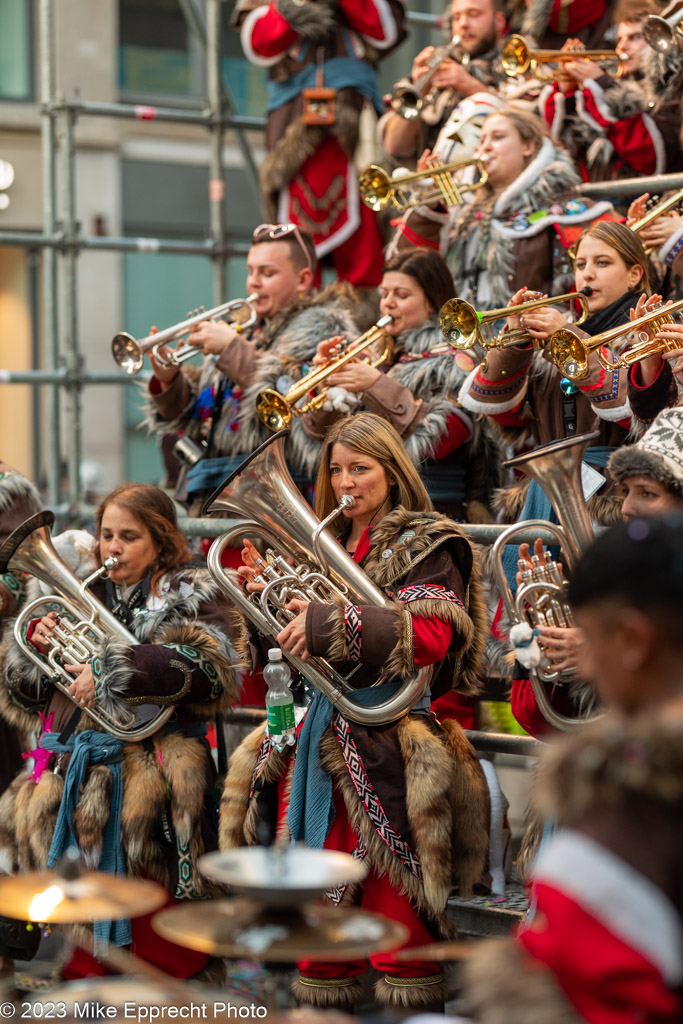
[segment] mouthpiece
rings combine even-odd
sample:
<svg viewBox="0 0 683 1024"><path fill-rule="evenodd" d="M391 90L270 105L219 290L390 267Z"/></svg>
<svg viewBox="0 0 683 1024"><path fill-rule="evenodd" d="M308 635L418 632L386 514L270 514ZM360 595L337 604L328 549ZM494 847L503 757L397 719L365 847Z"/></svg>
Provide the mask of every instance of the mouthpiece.
<svg viewBox="0 0 683 1024"><path fill-rule="evenodd" d="M581 288L581 293L587 297L590 297L593 293L593 289L589 286L585 286L582 290Z"/></svg>
<svg viewBox="0 0 683 1024"><path fill-rule="evenodd" d="M342 510L348 508L352 508L355 504L355 499L352 495L348 494L343 494L340 500L340 507Z"/></svg>

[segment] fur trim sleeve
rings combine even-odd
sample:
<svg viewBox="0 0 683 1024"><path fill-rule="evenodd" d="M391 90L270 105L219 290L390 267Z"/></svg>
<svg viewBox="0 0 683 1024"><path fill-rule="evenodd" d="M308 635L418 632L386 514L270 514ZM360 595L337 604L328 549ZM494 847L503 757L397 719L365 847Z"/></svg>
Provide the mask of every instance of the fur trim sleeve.
<svg viewBox="0 0 683 1024"><path fill-rule="evenodd" d="M96 701L109 713L124 720L131 717L131 707L146 704L183 706L198 718L212 715L233 703L237 698L239 687L238 659L234 648L223 632L205 622L195 621L180 623L168 623L161 628L155 643L128 646L118 639L107 639L100 654L92 662Z"/></svg>

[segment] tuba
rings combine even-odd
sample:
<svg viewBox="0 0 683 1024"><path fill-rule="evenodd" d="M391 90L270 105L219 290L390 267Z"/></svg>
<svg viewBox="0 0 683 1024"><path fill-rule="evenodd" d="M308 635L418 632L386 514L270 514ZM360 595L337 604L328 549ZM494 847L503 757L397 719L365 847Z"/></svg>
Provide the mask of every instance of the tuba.
<svg viewBox="0 0 683 1024"><path fill-rule="evenodd" d="M394 172L391 176L379 165L371 165L359 174L359 186L362 200L374 211L378 212L388 206L392 206L400 212L436 201L442 202L447 206L455 206L463 201L463 195L485 185L488 179L484 158L472 158L448 163L437 163L425 170L409 173ZM479 169L480 177L475 183L457 183L453 177L454 173L474 165ZM434 187L428 190L419 190L413 195L404 191L404 186L423 181L433 179Z"/></svg>
<svg viewBox="0 0 683 1024"><path fill-rule="evenodd" d="M50 532L54 521L53 512L45 511L31 516L12 533L0 548L0 572L17 571L29 573L44 582L53 592L32 601L21 609L14 626L14 638L26 656L47 676L51 674L54 685L72 700L69 689L75 679L63 666L70 663L84 663L96 655L107 637L115 637L130 645L139 644L137 638L98 600L87 589L96 579L106 577L108 570L116 566L118 560L110 559L82 582L60 557L53 545ZM126 741L142 740L151 735L168 720L175 710L172 706L163 709L151 720L147 719L136 727L132 714L130 722L120 721L100 708L87 709L76 704L102 728L116 738ZM58 623L53 633L53 643L47 655L43 657L25 638L28 623L42 613L37 611L43 605L44 612L56 610L59 614ZM146 705L141 710L154 706Z"/></svg>
<svg viewBox="0 0 683 1024"><path fill-rule="evenodd" d="M316 602L331 600L387 606L391 603L383 592L370 580L326 528L342 511L353 503L351 496L345 495L338 507L321 522L300 494L289 473L282 450L288 431L280 431L258 448L217 490L206 502L202 515L213 512L238 516L241 520L213 542L207 557L208 569L218 585L263 636L275 644L278 633L295 616L284 607L293 597ZM368 725L381 725L396 720L414 705L426 691L431 677L431 669L421 669L405 679L400 690L388 700L370 707L358 704L348 692L353 686L353 672L345 678L325 659L313 657L305 661L283 650L283 655L290 665L320 691L351 721ZM255 581L266 584L261 593L248 594L234 582L221 564L222 552L236 539L241 539L246 535L257 535L266 545L265 568Z"/></svg>
<svg viewBox="0 0 683 1024"><path fill-rule="evenodd" d="M568 293L554 297L529 300L517 305L479 312L469 303L463 299L455 298L447 301L441 309L440 318L440 327L444 338L452 348L458 351L465 351L479 344L485 349L497 348L501 349L531 342L537 347L542 347L545 343L531 337L528 331L522 328L494 335L490 325L508 316L529 311L543 306L566 303L576 299L582 304L582 313L574 326L579 326L588 317L588 305L587 301L588 289L578 292Z"/></svg>
<svg viewBox="0 0 683 1024"><path fill-rule="evenodd" d="M181 351L173 352L168 359L160 355L159 348L168 342L179 339L186 334L197 324L208 320L214 321L222 317L227 313L241 309L246 309L250 312L246 320L239 322L232 322L231 327L240 332L256 323L257 316L253 303L258 299L258 293L252 293L248 297L229 301L219 305L207 311L203 310L168 328L139 340L124 332L117 333L112 340L112 354L117 365L130 376L134 376L142 369L145 353L150 352L163 367L178 366L197 355L201 350L196 346L188 345Z"/></svg>
<svg viewBox="0 0 683 1024"><path fill-rule="evenodd" d="M632 366L640 360L656 353L679 348L681 344L651 338L649 332L639 329L646 326L655 331L669 323L680 322L674 315L683 310L683 299L666 305L662 305L638 318L590 337L580 338L568 328L562 328L553 333L547 343L548 358L556 365L561 374L573 381L585 380L590 374L589 359L591 352L596 351L598 360L603 367L611 371ZM632 331L637 331L640 341L618 355L610 349L613 358L610 360L603 350Z"/></svg>
<svg viewBox="0 0 683 1024"><path fill-rule="evenodd" d="M571 613L565 598L566 586L558 566L546 551L545 562L533 558L533 569L522 573L523 579L514 596L508 584L502 561L502 551L521 530L538 529L552 533L565 553L569 566L573 565L582 552L595 538L583 493L581 481L581 464L586 445L600 435L597 431L557 441L505 462L504 466L522 470L536 480L550 501L560 521L560 526L543 520L531 520L514 524L498 537L493 547L493 567L498 587L511 624L527 621L533 627L544 625L568 626L572 624ZM559 681L559 673L540 667L529 669L529 676L539 709L549 723L562 731L569 731L585 723L586 718L570 718L559 713L549 701L545 691L545 683Z"/></svg>
<svg viewBox="0 0 683 1024"><path fill-rule="evenodd" d="M312 368L305 374L283 394L273 389L264 389L256 396L256 412L265 426L274 431L285 429L290 426L293 413L298 416L321 408L326 401L328 388L324 387L316 393L300 408L296 405L304 396L310 395L335 371L375 344L382 343L383 348L376 358L370 360L370 365L376 367L392 358L393 350L393 339L383 330L392 320L391 315L385 315L372 327L354 341L343 347L341 351L320 366Z"/></svg>

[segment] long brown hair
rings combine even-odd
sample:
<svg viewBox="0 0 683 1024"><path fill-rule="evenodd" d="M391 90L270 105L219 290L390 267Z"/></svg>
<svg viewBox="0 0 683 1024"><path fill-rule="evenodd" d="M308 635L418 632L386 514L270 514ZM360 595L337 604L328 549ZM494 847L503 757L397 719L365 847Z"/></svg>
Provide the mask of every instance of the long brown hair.
<svg viewBox="0 0 683 1024"><path fill-rule="evenodd" d="M134 516L149 531L154 542L158 548L158 555L154 566L155 580L164 572L176 570L192 558L186 538L179 530L175 506L170 497L160 488L154 484L131 483L123 483L101 501L95 513L95 536L97 543L97 558L100 559L99 548L103 516L108 506L113 504L124 509Z"/></svg>
<svg viewBox="0 0 683 1024"><path fill-rule="evenodd" d="M648 294L652 293L651 268L649 260L639 236L624 224L614 221L602 220L593 222L581 234L576 244L576 255L584 238L593 237L604 242L617 252L629 271L635 265L642 267L642 276L635 291L643 291Z"/></svg>
<svg viewBox="0 0 683 1024"><path fill-rule="evenodd" d="M372 413L363 412L354 416L340 419L329 429L325 440L316 483L315 511L320 519L330 514L338 504L331 485L330 466L332 446L337 443L378 460L383 466L389 478L395 481L391 486L390 493L392 507L399 505L414 511L431 511L433 506L423 483L408 455L402 440L393 426L386 420Z"/></svg>

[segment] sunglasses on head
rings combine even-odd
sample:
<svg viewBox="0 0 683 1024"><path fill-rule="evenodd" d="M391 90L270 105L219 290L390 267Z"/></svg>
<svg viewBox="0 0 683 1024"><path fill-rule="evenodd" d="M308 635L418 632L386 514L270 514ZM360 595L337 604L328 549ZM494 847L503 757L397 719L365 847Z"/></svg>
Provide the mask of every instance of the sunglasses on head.
<svg viewBox="0 0 683 1024"><path fill-rule="evenodd" d="M312 271L311 258L297 225L290 223L288 224L263 224L257 227L254 231L252 237L252 242L261 242L265 239L276 240L280 240L291 235L295 237L306 260L307 268Z"/></svg>

